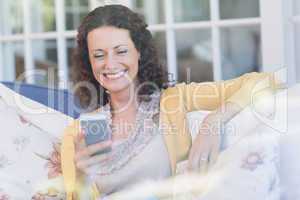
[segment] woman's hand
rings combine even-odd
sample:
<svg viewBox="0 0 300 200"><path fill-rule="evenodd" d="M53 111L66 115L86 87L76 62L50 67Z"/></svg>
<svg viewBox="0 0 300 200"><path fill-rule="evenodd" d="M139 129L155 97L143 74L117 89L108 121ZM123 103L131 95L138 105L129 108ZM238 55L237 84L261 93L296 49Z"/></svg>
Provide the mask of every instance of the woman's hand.
<svg viewBox="0 0 300 200"><path fill-rule="evenodd" d="M226 102L223 106L210 114L205 118L201 126L199 133L194 141L190 151L188 163L188 169L192 171L199 170L201 172L205 172L209 166L213 165L217 159L218 155L220 151L224 135L223 130L224 125L230 120L238 113L243 109L237 105L231 102Z"/></svg>
<svg viewBox="0 0 300 200"><path fill-rule="evenodd" d="M193 144L190 150L188 162L188 170L192 171L196 171L205 172L210 165L214 164L217 158L218 154L220 150L221 140L221 130L222 120L219 114L214 113L208 115L204 120L197 136L193 142Z"/></svg>
<svg viewBox="0 0 300 200"><path fill-rule="evenodd" d="M112 146L112 141L107 141L99 143L92 145L86 146L84 140L84 134L85 133L81 132L76 139L75 144L76 148L75 149L75 164L77 168L77 169L86 174L92 175L91 174L91 173L95 173L95 169L97 166L97 164L101 163L109 159L109 155L108 153L98 154L95 155L96 152L102 151Z"/></svg>

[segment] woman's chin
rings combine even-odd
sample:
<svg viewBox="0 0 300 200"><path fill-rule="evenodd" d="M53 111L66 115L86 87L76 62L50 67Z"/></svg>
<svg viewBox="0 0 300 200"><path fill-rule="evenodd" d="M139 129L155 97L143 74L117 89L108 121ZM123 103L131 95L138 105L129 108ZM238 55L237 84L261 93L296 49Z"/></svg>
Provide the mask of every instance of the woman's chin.
<svg viewBox="0 0 300 200"><path fill-rule="evenodd" d="M121 79L112 80L102 79L102 81L99 81L104 88L111 94L115 93L116 94L127 90L128 92L130 88L135 88L133 87L136 83L136 80L130 80L126 78L119 78Z"/></svg>
<svg viewBox="0 0 300 200"><path fill-rule="evenodd" d="M126 84L128 85L117 85L109 86L105 87L107 90L109 94L114 94L121 93L121 92L129 89L130 85L131 84Z"/></svg>

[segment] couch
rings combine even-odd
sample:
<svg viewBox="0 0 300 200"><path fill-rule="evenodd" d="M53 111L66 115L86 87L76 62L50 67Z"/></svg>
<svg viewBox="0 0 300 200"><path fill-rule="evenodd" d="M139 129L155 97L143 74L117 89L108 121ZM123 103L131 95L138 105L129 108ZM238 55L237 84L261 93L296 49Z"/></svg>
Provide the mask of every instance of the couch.
<svg viewBox="0 0 300 200"><path fill-rule="evenodd" d="M289 89L287 105L287 113L289 117L287 131L280 135L279 147L280 155L280 165L278 170L281 184L281 200L296 200L300 199L300 193L298 188L300 187L300 163L298 157L300 153L300 136L299 138L300 131L300 127L297 122L298 117L297 117L300 112L300 104L296 102L300 102L300 84ZM55 118L58 116L63 120L64 119L58 112L63 113L74 118L78 118L80 111L78 108L78 101L74 96L74 95L65 90L51 89L28 84L17 84L9 82L1 82L7 87L35 101L52 108L57 111ZM246 117L250 112L246 110L241 115L236 117L232 122L238 122L240 131L249 125L249 121L245 120ZM207 111L199 111L188 114L189 122L190 123L194 120L199 121L203 116L207 114ZM266 126L250 130L254 132L264 131L267 129L271 132L275 132L269 127ZM216 190L212 190L215 194L210 198L202 198L205 199L216 199ZM46 122L40 126L51 126L47 120L43 120ZM61 123L56 126L63 128L66 124ZM227 162L221 160L219 165L221 165ZM225 182L222 186L231 184ZM0 198L1 196L1 182L0 184ZM61 136L57 135L55 137L59 138ZM190 132L196 133L196 130ZM227 197L235 200L235 198ZM231 173L232 172L228 172L227 175ZM56 129L53 133L57 132ZM219 175L226 177L224 175Z"/></svg>

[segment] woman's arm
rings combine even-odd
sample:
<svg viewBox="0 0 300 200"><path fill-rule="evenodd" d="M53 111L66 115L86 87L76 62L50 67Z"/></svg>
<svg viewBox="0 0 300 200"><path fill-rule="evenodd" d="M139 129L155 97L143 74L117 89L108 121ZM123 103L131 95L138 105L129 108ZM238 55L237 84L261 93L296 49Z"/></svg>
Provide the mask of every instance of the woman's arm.
<svg viewBox="0 0 300 200"><path fill-rule="evenodd" d="M264 90L269 90L273 91L280 86L279 82L275 81L273 73L258 73L254 72L245 74L237 78L225 81L217 82L192 83L188 84L179 84L179 90L183 91L184 97L184 102L186 107L186 111L189 112L197 110L215 110L223 106L228 102L235 104L241 108L243 108L251 102L252 97Z"/></svg>
<svg viewBox="0 0 300 200"><path fill-rule="evenodd" d="M211 98L211 101L196 102L189 101L188 105L188 110L195 109L196 106L204 107L207 109L211 109L217 106L217 108L210 114L205 119L202 124L199 132L191 148L189 156L189 170L197 170L200 166L200 171L205 170L208 166L208 164L213 164L217 158L219 152L223 141L223 126L248 105L257 103L262 99L272 95L273 91L280 85L275 83L273 75L264 73L263 74L251 73L237 79L230 80L222 86L217 86L212 83L210 87L209 86L211 95L214 87L215 89L215 97L211 96L206 98ZM201 91L195 84L191 89L190 94L197 95L203 94L203 90ZM209 89L207 88L205 92L208 93ZM235 91L235 94L231 93Z"/></svg>

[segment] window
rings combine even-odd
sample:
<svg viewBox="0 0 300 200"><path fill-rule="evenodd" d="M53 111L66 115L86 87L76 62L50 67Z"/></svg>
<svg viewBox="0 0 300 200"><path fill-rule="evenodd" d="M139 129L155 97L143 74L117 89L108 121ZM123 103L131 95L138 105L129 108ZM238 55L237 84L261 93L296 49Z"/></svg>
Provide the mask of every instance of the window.
<svg viewBox="0 0 300 200"><path fill-rule="evenodd" d="M114 3L120 3L128 6L145 17L154 38L159 51L160 58L172 75L170 79L177 81L198 82L233 78L246 72L255 71L268 71L287 65L292 70L297 71L295 79L300 79L300 72L295 67L300 61L294 57L295 64L287 63L287 57L283 49L284 36L282 23L273 23L282 19L282 9L288 6L280 1L266 0L183 0L41 0L21 0L19 1L0 1L0 80L9 81L17 80L47 86L64 88L68 86L70 65L72 65L72 53L75 46L76 29L85 15L96 6ZM300 6L297 0L294 0L296 5L293 12L294 36L300 31L299 21ZM293 37L296 42L295 51L299 51L300 46L297 38ZM273 8L269 9L271 3Z"/></svg>
<svg viewBox="0 0 300 200"><path fill-rule="evenodd" d="M163 31L166 35L167 57L168 70L173 74L175 79L180 82L183 81L189 82L194 81L198 82L233 78L247 72L261 70L262 61L261 42L260 13L259 0L230 0L226 1L216 0L191 0L187 1L181 0L164 0L159 3L155 1L138 0L131 3L133 9L144 14L147 21L150 25L150 29ZM165 20L161 19L161 16L165 16ZM150 9L155 7L160 9Z"/></svg>

